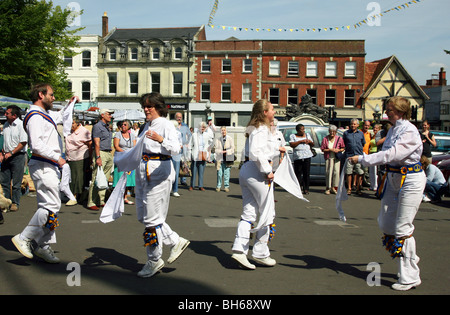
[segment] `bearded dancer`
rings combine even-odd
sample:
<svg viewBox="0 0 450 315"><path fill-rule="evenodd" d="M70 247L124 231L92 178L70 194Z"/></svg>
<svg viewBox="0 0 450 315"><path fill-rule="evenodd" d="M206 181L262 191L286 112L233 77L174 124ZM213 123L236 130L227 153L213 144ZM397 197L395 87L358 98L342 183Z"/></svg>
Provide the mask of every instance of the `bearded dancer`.
<svg viewBox="0 0 450 315"><path fill-rule="evenodd" d="M422 153L422 142L419 132L415 126L407 120L411 117L410 101L402 97L393 97L386 102L386 113L393 126L389 130L381 152L368 155L362 155L350 157L350 161L354 164L360 162L365 166L386 165L387 173L379 187L379 195L381 195L381 208L378 219L379 225L384 234L383 243L390 252L393 258L398 258L399 268L398 272L399 278L397 282L392 285L392 289L406 291L421 284L418 264L419 258L416 254L416 244L413 236L414 228L413 221L422 200L422 196L426 182L426 177L421 167L420 160Z"/></svg>
<svg viewBox="0 0 450 315"><path fill-rule="evenodd" d="M31 176L36 189L38 209L23 231L12 238L13 243L22 255L28 258L33 258L34 254L49 263L57 263L61 260L55 256L49 244L56 243L55 229L58 225L58 213L61 205L60 194L60 170L66 162L61 156L62 152L62 141L57 129L57 124L62 122L62 117L64 109L59 112L49 112L53 107L54 96L53 89L50 85L46 83L35 85L30 92L30 97L33 103L24 119L24 127L27 133L32 156L28 164ZM31 244L34 239L38 247L33 249ZM73 97L69 103L76 99L78 102L78 97Z"/></svg>

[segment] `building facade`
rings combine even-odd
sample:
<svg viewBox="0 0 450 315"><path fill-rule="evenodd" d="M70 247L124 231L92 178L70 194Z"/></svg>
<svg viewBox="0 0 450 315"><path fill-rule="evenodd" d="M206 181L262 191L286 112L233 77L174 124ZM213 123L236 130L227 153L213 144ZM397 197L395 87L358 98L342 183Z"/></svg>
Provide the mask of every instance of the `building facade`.
<svg viewBox="0 0 450 315"><path fill-rule="evenodd" d="M76 103L76 109L81 110L86 110L90 107L95 106L97 101L99 81L98 80L98 71L97 67L98 57L98 45L100 36L96 35L81 35L80 39L77 43L78 47L73 50L77 54L73 57L65 57L64 59L67 66L65 70L68 76L69 85L73 93L81 98L81 103Z"/></svg>
<svg viewBox="0 0 450 315"><path fill-rule="evenodd" d="M430 98L425 104L425 117L431 125L431 129L437 130L450 131L450 86L447 85L446 72L444 68L441 68L439 74L433 75L431 79L427 80L426 85L422 87L429 96Z"/></svg>
<svg viewBox="0 0 450 315"><path fill-rule="evenodd" d="M275 107L279 118L284 117L286 106L299 104L302 96L309 93L315 104L324 107L332 107L341 113L351 111L351 117L361 116L361 96L364 86L364 67L365 59L364 40L335 40L313 41L291 40L237 40L232 38L224 41L196 41L194 51L196 68L194 98L198 104L192 105L199 112L210 106L209 110L216 122L221 122L233 126L245 126L251 112L251 105L260 98L268 98ZM227 108L232 109L227 115L225 112Z"/></svg>
<svg viewBox="0 0 450 315"><path fill-rule="evenodd" d="M99 107L115 109L140 109L139 99L142 94L153 92L158 92L162 94L170 108L174 110L187 110L191 94L188 88L192 71L193 62L190 56L190 45L192 41L205 39L204 26L197 27L125 29L115 28L108 33L105 24L106 14L103 18L103 27L104 36L100 39L98 53L99 94L97 98Z"/></svg>

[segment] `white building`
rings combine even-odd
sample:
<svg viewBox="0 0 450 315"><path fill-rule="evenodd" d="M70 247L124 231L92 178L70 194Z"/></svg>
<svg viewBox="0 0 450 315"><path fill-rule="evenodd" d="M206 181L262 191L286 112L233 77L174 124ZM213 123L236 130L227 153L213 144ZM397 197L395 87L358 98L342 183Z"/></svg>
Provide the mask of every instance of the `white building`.
<svg viewBox="0 0 450 315"><path fill-rule="evenodd" d="M98 71L97 67L98 59L98 48L100 36L96 35L80 35L80 39L77 43L79 47L75 48L74 50L77 54L73 57L66 57L64 58L67 65L66 71L71 88L73 94L79 96L82 102L76 105L76 109L82 110L86 110L90 107L95 107L97 102L96 100L98 95Z"/></svg>

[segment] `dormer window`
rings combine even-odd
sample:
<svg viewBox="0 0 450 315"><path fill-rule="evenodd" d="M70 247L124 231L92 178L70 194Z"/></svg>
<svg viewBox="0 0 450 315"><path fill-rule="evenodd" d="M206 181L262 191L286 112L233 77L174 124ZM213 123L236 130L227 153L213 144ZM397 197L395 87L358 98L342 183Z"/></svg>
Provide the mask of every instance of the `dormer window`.
<svg viewBox="0 0 450 315"><path fill-rule="evenodd" d="M109 51L109 60L114 61L116 60L117 52L116 48L111 48Z"/></svg>
<svg viewBox="0 0 450 315"><path fill-rule="evenodd" d="M139 60L138 59L138 48L136 47L132 47L134 48L131 48L130 60L135 61Z"/></svg>
<svg viewBox="0 0 450 315"><path fill-rule="evenodd" d="M160 58L160 49L158 47L154 47L156 48L153 48L152 57L153 60L159 60Z"/></svg>

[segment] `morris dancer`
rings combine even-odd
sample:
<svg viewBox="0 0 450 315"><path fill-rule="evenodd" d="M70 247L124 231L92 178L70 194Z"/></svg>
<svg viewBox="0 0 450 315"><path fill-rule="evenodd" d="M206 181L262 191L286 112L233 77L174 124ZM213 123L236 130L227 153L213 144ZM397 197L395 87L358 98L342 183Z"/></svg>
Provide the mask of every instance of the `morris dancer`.
<svg viewBox="0 0 450 315"><path fill-rule="evenodd" d="M392 289L406 291L421 284L418 264L419 258L416 254L416 244L413 236L414 228L413 221L422 200L422 195L426 182L426 177L421 167L420 160L423 146L419 132L415 126L407 120L411 117L410 101L402 97L393 97L387 101L386 113L393 126L388 132L381 152L354 156L349 158L353 164L360 162L365 166L370 166L387 164L387 173L379 187L381 194L381 208L378 220L380 228L385 234L383 243L390 252L393 258L399 257L399 279L392 287Z"/></svg>
<svg viewBox="0 0 450 315"><path fill-rule="evenodd" d="M56 243L55 229L58 225L58 213L61 205L60 194L60 170L66 162L61 156L62 152L62 142L56 124L61 123L64 109L59 112L50 112L53 106L54 96L52 87L46 83L36 85L32 88L30 96L33 103L24 119L24 127L27 132L32 156L28 164L30 173L36 189L38 208L28 225L23 231L12 238L13 243L22 255L31 259L34 254L49 263L57 263L61 260L55 256L49 244ZM33 251L31 244L33 239L38 245ZM75 99L79 99L73 96L69 104Z"/></svg>
<svg viewBox="0 0 450 315"><path fill-rule="evenodd" d="M256 236L252 254L253 258L256 262L265 266L274 266L277 262L270 257L268 243L274 231L274 226L273 221L275 214L273 192L273 183L274 175L271 161L285 149L278 147L277 140L271 131L270 123L274 120L274 113L273 105L266 100L260 100L255 103L253 107L250 121L247 127L246 134L247 138L245 147L246 161L241 168L239 176L239 182L242 190L243 206L243 212L237 227L236 237L232 249L233 251L232 258L238 262L242 268L252 270L257 268L247 260L247 255L249 248L251 230L258 217L264 217L264 222L259 222L255 232Z"/></svg>
<svg viewBox="0 0 450 315"><path fill-rule="evenodd" d="M148 121L144 129L148 129L143 140L143 152L141 161L136 173L136 182L135 191L137 215L139 221L145 225L144 240L147 252L148 260L137 276L144 277L150 277L163 268L165 262L161 259L162 253L162 244L172 246L170 255L167 261L169 264L175 261L187 247L190 242L177 234L166 222L168 212L171 188L175 179L175 175L171 155L179 154L180 146L174 125L166 118L168 111L163 98L160 93L149 93L142 96L140 102Z"/></svg>

